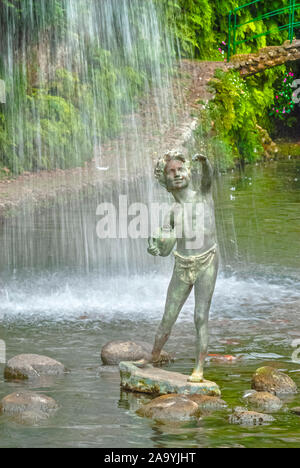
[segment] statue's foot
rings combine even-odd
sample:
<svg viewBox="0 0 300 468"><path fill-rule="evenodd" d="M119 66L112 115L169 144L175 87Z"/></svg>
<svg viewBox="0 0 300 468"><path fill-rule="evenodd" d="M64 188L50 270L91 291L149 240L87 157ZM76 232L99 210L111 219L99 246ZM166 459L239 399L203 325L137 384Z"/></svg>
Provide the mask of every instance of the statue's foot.
<svg viewBox="0 0 300 468"><path fill-rule="evenodd" d="M203 372L195 372L188 378L188 382L193 383L200 383L204 382Z"/></svg>

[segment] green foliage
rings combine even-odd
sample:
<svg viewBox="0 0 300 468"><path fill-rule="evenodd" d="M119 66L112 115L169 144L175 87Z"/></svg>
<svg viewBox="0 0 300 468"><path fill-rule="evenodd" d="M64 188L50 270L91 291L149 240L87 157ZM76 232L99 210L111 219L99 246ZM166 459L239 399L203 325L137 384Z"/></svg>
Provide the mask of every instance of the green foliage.
<svg viewBox="0 0 300 468"><path fill-rule="evenodd" d="M48 95L43 92L39 92L36 96L27 97L27 104L25 110L25 116L23 131L26 136L24 143L24 156L23 165L28 170L32 170L58 168L67 168L81 165L85 158L87 151L92 155L92 149L91 144L86 137L86 129L78 111L72 104L61 97ZM39 115L39 120L37 124L35 115ZM76 133L76 139L73 137Z"/></svg>
<svg viewBox="0 0 300 468"><path fill-rule="evenodd" d="M216 140L226 148L226 157L231 163L236 159L241 159L247 162L253 162L262 158L263 154L263 148L258 125L269 130L273 127L268 114L268 110L274 99L274 82L285 73L285 67L277 67L279 68L270 70L259 76L251 77L244 81L236 71L225 72L218 70L215 77L211 83L216 93L215 98L209 103L205 112L206 116L202 115L206 124L204 127L204 135ZM213 122L213 137L211 134L211 122Z"/></svg>
<svg viewBox="0 0 300 468"><path fill-rule="evenodd" d="M300 145L297 141L297 143L293 142L279 141L277 144L279 148L279 152L280 156L282 156L286 158L294 157L295 158L299 158L300 156Z"/></svg>
<svg viewBox="0 0 300 468"><path fill-rule="evenodd" d="M18 174L25 170L34 171L43 169L64 168L79 166L93 157L93 142L97 139L102 141L109 137L115 136L120 128L122 114L128 110L129 102L132 106L145 87L145 76L130 67L116 67L112 62L110 52L99 49L94 54L94 62L90 67L86 80L82 79L76 74L63 69L57 69L54 80L43 84L37 89L30 87L22 67L18 68L11 83L7 82L7 102L11 104L3 106L3 111L0 115L0 165L9 168L13 173ZM98 58L100 62L97 68L96 64Z"/></svg>
<svg viewBox="0 0 300 468"><path fill-rule="evenodd" d="M210 56L213 50L211 40L211 35L213 28L213 23L215 16L215 6L213 2L209 0L204 0L200 2L195 0L170 0L164 5L166 17L172 31L176 38L180 43L180 52L187 56L195 55L199 57ZM156 0L159 4L162 0Z"/></svg>
<svg viewBox="0 0 300 468"><path fill-rule="evenodd" d="M295 104L293 101L293 91L292 84L295 79L294 73L290 71L284 75L280 87L277 88L277 92L275 96L275 101L271 110L270 115L280 120L286 121L288 126L292 126L294 122L295 117L292 117L291 114L294 110Z"/></svg>
<svg viewBox="0 0 300 468"><path fill-rule="evenodd" d="M56 30L63 29L65 22L65 0L0 0L0 51L4 52L7 45L7 39L11 32L11 28L13 24L14 46L19 47L21 40L28 45L34 40L38 40L38 32L44 31L54 25Z"/></svg>
<svg viewBox="0 0 300 468"><path fill-rule="evenodd" d="M6 122L4 114L0 111L0 146L2 154L8 154L12 143L8 134ZM10 171L6 166L6 162L3 157L0 160L0 179L1 179L6 175L8 175ZM4 169L8 170L7 171L6 173Z"/></svg>
<svg viewBox="0 0 300 468"><path fill-rule="evenodd" d="M91 146L86 138L86 130L79 111L71 102L59 96L51 96L47 87L32 91L31 95L27 94L26 78L20 71L18 77L14 77L16 82L8 84L8 102L13 103L9 106L5 106L5 113L1 114L0 141L1 164L17 174L25 170L33 171L42 169L65 168L81 164L86 157L87 151L91 152ZM11 99L11 92L14 92L14 99Z"/></svg>
<svg viewBox="0 0 300 468"><path fill-rule="evenodd" d="M219 60L218 47L223 41L227 42L228 34L228 16L231 11L238 7L246 4L246 0L168 0L167 2L163 2L169 24L172 31L176 38L180 42L181 50L185 56L189 57L192 53L195 57L203 59L214 59ZM267 37L263 36L255 38L239 46L238 53L248 53L262 47L281 43L288 38L288 31L279 31L278 26L282 26L288 23L288 13L285 13L259 21L252 22L238 29L236 40L241 41L260 34L270 30L271 32ZM289 0L263 0L247 8L238 11L238 24L243 24L261 16L269 12L289 5ZM300 15L299 10L294 18L299 19ZM161 0L155 0L160 5Z"/></svg>

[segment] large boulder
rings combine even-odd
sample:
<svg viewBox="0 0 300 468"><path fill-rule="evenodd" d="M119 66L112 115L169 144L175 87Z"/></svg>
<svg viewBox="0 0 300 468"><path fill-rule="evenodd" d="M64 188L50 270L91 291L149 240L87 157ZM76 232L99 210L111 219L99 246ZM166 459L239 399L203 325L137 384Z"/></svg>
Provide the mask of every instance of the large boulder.
<svg viewBox="0 0 300 468"><path fill-rule="evenodd" d="M158 422L167 423L173 423L184 422L197 419L200 417L200 411L197 403L194 402L184 395L170 394L168 395L164 395L154 399L149 403L145 405L137 411L137 414L141 416L150 418Z"/></svg>
<svg viewBox="0 0 300 468"><path fill-rule="evenodd" d="M58 406L54 399L48 396L30 391L20 391L9 395L2 399L1 404L1 412L7 415L17 417L19 418L21 422L30 423L35 423L48 418L51 415L58 409Z"/></svg>
<svg viewBox="0 0 300 468"><path fill-rule="evenodd" d="M274 368L270 367L262 367L257 370L252 379L252 389L253 389L259 392L268 392L276 395L293 394L297 393L297 387L294 381L290 377Z"/></svg>
<svg viewBox="0 0 300 468"><path fill-rule="evenodd" d="M250 426L254 426L267 424L273 422L275 419L270 415L265 414L252 411L248 411L237 407L233 414L230 415L229 420L230 424Z"/></svg>
<svg viewBox="0 0 300 468"><path fill-rule="evenodd" d="M276 396L268 392L252 392L244 396L244 397L250 407L257 410L264 412L271 413L279 411L283 407L283 402Z"/></svg>
<svg viewBox="0 0 300 468"><path fill-rule="evenodd" d="M48 357L39 355L31 354L22 354L24 355L19 355L9 360L5 368L4 375L6 380L18 380L35 379L45 375L52 376L56 376L63 375L66 371L66 370L63 364L55 360Z"/></svg>
<svg viewBox="0 0 300 468"><path fill-rule="evenodd" d="M114 365L116 366L120 364L120 362L127 362L138 361L142 359L151 360L153 345L144 342L136 341L113 341L106 344L102 349L101 354L101 358L104 365ZM161 363L168 362L172 359L167 352L163 351L161 352L160 361Z"/></svg>

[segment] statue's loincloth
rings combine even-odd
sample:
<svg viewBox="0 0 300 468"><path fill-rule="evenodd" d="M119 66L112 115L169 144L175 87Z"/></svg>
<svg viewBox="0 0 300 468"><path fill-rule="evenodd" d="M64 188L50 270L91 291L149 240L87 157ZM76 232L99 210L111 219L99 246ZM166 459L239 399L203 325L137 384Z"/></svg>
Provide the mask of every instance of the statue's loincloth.
<svg viewBox="0 0 300 468"><path fill-rule="evenodd" d="M187 256L189 257L182 256L176 252L174 252L175 260L175 271L183 282L189 285L194 285L200 274L202 272L209 268L214 259L217 252L217 245L215 244L210 250L200 255L196 256Z"/></svg>

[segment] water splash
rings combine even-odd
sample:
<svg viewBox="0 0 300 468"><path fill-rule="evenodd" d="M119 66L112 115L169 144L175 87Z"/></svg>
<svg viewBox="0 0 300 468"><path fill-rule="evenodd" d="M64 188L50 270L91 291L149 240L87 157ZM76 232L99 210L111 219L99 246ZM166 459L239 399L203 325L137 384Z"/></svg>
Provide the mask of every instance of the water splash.
<svg viewBox="0 0 300 468"><path fill-rule="evenodd" d="M34 277L30 275L26 278L12 280L1 289L0 314L4 315L6 320L59 320L77 320L81 318L109 323L117 323L122 321L145 322L151 322L160 320L164 307L166 292L170 275L152 274L127 277L101 278L96 274L85 276L60 274L45 274ZM247 322L268 321L286 319L299 321L298 312L300 301L300 287L296 283L292 283L288 280L282 281L249 278L241 279L234 276L230 277L220 275L217 285L211 315L213 321L231 320L240 322ZM193 323L193 310L194 300L191 296L179 317L179 322L186 322Z"/></svg>

